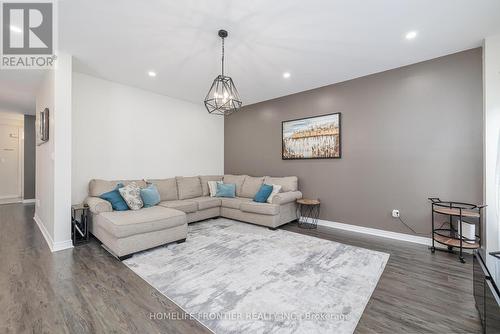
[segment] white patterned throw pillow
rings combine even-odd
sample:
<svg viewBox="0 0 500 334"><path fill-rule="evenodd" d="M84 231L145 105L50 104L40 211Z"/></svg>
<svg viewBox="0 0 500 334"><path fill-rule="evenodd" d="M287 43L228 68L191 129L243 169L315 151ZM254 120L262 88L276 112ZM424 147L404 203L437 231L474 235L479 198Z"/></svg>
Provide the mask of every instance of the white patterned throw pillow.
<svg viewBox="0 0 500 334"><path fill-rule="evenodd" d="M217 192L217 184L221 184L224 182L220 181L208 181L209 193L210 197L215 197L215 196Z"/></svg>
<svg viewBox="0 0 500 334"><path fill-rule="evenodd" d="M269 203L272 203L272 200L274 196L280 192L282 187L281 185L271 184L273 187L273 189L271 193L267 199L268 204Z"/></svg>
<svg viewBox="0 0 500 334"><path fill-rule="evenodd" d="M131 210L138 210L142 208L144 204L140 195L140 188L135 182L131 182L126 186L118 189L121 195Z"/></svg>

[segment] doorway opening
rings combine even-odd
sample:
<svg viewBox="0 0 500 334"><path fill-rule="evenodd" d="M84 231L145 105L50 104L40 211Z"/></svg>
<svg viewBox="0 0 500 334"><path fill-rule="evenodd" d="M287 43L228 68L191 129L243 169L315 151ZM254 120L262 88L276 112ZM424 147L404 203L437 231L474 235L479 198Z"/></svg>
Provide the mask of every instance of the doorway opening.
<svg viewBox="0 0 500 334"><path fill-rule="evenodd" d="M0 111L0 204L17 203L23 202L28 203L34 200L34 171L35 152L34 151L34 116L20 114Z"/></svg>

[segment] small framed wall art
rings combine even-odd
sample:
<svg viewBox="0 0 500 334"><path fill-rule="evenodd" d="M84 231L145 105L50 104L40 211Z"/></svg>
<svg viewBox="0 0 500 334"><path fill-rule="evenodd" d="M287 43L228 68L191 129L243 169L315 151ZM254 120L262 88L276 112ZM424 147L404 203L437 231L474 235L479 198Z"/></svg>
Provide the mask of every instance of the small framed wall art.
<svg viewBox="0 0 500 334"><path fill-rule="evenodd" d="M50 117L49 113L50 113L48 108L43 109L45 110L39 112L37 115L37 120L36 118L38 131L37 132L37 145L41 145L49 140L49 121Z"/></svg>

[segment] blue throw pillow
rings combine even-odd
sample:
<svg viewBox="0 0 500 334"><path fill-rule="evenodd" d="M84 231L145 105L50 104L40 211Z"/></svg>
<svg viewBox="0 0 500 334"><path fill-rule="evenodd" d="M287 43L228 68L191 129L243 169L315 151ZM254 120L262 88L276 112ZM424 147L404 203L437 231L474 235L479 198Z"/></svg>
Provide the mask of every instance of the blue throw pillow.
<svg viewBox="0 0 500 334"><path fill-rule="evenodd" d="M256 194L254 198L254 200L255 202L264 203L266 202L268 197L269 197L273 190L273 186L272 185L262 184L259 190Z"/></svg>
<svg viewBox="0 0 500 334"><path fill-rule="evenodd" d="M235 184L225 183L219 183L218 182L217 187L216 197L223 197L234 198L235 196L236 186Z"/></svg>
<svg viewBox="0 0 500 334"><path fill-rule="evenodd" d="M152 184L151 184L146 187L148 188L143 188L140 190L140 194L144 204L145 209L146 208L151 207L157 205L160 201L160 194L156 186Z"/></svg>
<svg viewBox="0 0 500 334"><path fill-rule="evenodd" d="M113 210L118 211L124 211L129 210L129 208L118 190L124 186L122 183L119 183L114 190L101 194L99 197L111 203Z"/></svg>

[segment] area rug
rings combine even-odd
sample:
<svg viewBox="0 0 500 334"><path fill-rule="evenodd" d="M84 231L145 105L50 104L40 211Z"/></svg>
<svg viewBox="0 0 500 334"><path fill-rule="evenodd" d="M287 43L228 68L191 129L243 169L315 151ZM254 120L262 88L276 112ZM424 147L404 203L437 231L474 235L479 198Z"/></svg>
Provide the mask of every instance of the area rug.
<svg viewBox="0 0 500 334"><path fill-rule="evenodd" d="M388 254L347 245L283 230L272 231L267 228L221 218L189 225L187 241L181 244L173 244L137 254L123 262L131 269L155 288L215 333L353 333L357 324L389 258ZM159 311L151 317L162 319L180 319L182 315L164 314Z"/></svg>

